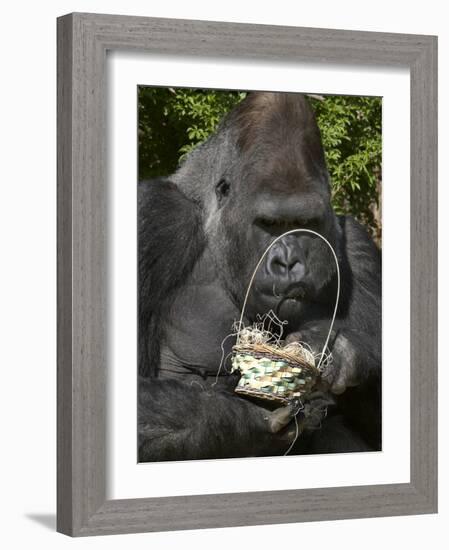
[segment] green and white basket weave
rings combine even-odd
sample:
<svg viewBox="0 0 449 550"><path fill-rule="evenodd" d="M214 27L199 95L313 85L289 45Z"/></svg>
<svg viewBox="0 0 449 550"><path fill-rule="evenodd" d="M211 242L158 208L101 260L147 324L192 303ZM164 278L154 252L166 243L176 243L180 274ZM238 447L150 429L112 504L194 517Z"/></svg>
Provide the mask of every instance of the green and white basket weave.
<svg viewBox="0 0 449 550"><path fill-rule="evenodd" d="M240 371L241 377L235 391L239 394L283 404L294 398L301 398L311 391L319 375L319 371L315 365L313 354L303 348L306 353L300 354L284 352L284 348L281 348L267 344L247 344L233 346L232 371Z"/></svg>

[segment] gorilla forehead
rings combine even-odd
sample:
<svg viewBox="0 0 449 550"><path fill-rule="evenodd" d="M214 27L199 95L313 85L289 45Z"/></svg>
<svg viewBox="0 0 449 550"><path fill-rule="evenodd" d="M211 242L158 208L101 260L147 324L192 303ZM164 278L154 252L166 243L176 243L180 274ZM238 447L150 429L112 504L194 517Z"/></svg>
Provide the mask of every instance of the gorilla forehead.
<svg viewBox="0 0 449 550"><path fill-rule="evenodd" d="M291 192L293 187L297 191L316 191L317 185L326 191L327 186L327 173L319 130L313 112L304 96L296 94L263 93L250 96L247 101L240 104L231 116L231 125L234 121L238 133L237 144L241 154L240 177L246 181L257 180L258 190L268 189L272 192Z"/></svg>
<svg viewBox="0 0 449 550"><path fill-rule="evenodd" d="M189 196L199 203L209 203L212 198L208 195L222 176L232 180L232 185L237 185L240 194L247 186L252 188L251 192L266 187L272 191L293 190L300 191L320 188L320 192L327 193L328 189L327 173L319 130L312 110L305 97L297 93L252 92L225 117L214 134L189 154L172 179Z"/></svg>
<svg viewBox="0 0 449 550"><path fill-rule="evenodd" d="M314 145L320 146L320 136L313 112L303 94L292 93L258 92L251 94L232 111L228 117L227 123L236 128L238 132L237 144L241 152L248 152L261 145L261 136L263 136L263 142L272 145L272 142L286 146L300 143L306 140Z"/></svg>

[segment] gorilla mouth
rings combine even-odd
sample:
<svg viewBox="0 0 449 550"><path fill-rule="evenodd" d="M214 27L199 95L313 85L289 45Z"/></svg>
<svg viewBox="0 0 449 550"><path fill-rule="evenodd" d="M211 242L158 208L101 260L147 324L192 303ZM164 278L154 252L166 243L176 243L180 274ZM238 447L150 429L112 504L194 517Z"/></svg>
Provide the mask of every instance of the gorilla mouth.
<svg viewBox="0 0 449 550"><path fill-rule="evenodd" d="M312 303L307 299L305 289L295 285L295 287L281 293L257 292L257 295L253 297L252 305L253 313L263 314L271 309L277 318L283 321L293 322L293 320L303 316L309 309Z"/></svg>
<svg viewBox="0 0 449 550"><path fill-rule="evenodd" d="M292 283L282 289L282 291L278 290L276 283L273 283L271 293L267 288L263 289L258 286L255 287L255 290L259 296L261 303L265 304L265 307L271 308L279 318L284 318L284 316L280 314L282 309L285 314L286 312L285 308L287 307L289 311L299 311L306 307L309 302L307 298L307 289L305 284L296 282L297 283Z"/></svg>
<svg viewBox="0 0 449 550"><path fill-rule="evenodd" d="M254 306L257 310L272 309L279 318L302 316L313 304L316 293L309 260L310 251L317 247L317 241L314 235L284 234L290 231L303 229L315 231L317 219L310 217L303 219L295 211L284 212L281 219L274 211L259 213L254 220L258 242L258 248L261 254L265 249L265 259L256 275L254 289L256 293L253 299ZM276 239L282 235L282 239Z"/></svg>
<svg viewBox="0 0 449 550"><path fill-rule="evenodd" d="M284 300L294 300L298 302L300 301L304 301L306 297L306 286L301 283L293 283L287 287L281 297Z"/></svg>
<svg viewBox="0 0 449 550"><path fill-rule="evenodd" d="M274 282L273 287L273 296L278 299L282 301L286 300L303 301L306 297L306 286L302 283L293 283L289 285L280 292L276 292L276 285Z"/></svg>
<svg viewBox="0 0 449 550"><path fill-rule="evenodd" d="M274 313L279 319L281 316L280 312L283 306L290 305L296 308L304 304L305 300L304 300L306 293L303 285L292 284L288 289L286 289L285 293L279 296L275 297L279 299L274 309Z"/></svg>

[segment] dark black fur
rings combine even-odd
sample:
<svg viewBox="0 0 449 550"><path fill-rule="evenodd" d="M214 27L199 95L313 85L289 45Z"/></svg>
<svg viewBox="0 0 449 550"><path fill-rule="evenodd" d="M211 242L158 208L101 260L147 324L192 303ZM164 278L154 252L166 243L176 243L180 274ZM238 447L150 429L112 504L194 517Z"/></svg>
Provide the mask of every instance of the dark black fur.
<svg viewBox="0 0 449 550"><path fill-rule="evenodd" d="M196 260L202 252L205 244L204 236L200 225L201 221L199 209L181 193L173 183L161 179L139 184L139 208L138 213L139 235L139 347L139 373L145 376L156 375L159 361L159 344L162 334L163 325L161 319L166 313L170 305L170 298L189 274Z"/></svg>
<svg viewBox="0 0 449 550"><path fill-rule="evenodd" d="M271 412L233 393L237 378L228 374L228 362L217 375L222 352L221 343L238 317L249 277L262 252L275 236L292 227L309 227L325 235L337 251L342 279L342 296L330 345L335 360L298 416L302 433L291 452L302 453L377 450L381 448L381 287L380 253L363 228L349 217L337 218L330 207L330 191L319 132L311 109L300 94L252 94L224 119L217 133L190 154L185 163L169 179L142 182L139 187L139 461L148 461L284 454L297 431L292 420L297 404ZM317 351L321 351L329 326L335 292L335 267L328 250L319 239L304 235L291 237L272 249L258 275L245 320L250 323L258 313L277 308L281 317L287 321L287 339L306 341ZM232 338L225 341L225 356L232 347Z"/></svg>

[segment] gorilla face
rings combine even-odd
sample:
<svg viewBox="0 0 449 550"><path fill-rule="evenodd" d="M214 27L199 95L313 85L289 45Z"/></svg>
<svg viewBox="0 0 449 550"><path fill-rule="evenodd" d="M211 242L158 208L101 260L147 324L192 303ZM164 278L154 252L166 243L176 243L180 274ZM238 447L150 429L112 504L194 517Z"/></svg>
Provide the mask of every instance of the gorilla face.
<svg viewBox="0 0 449 550"><path fill-rule="evenodd" d="M213 234L219 244L216 248L216 259L222 273L230 272L232 276L225 281L237 303L241 303L253 270L264 251L275 238L292 229L304 228L313 230L323 235L337 248L338 227L331 206L327 172L318 128L312 111L304 97L298 94L279 94L263 93L251 95L230 114L228 123L238 130L235 140L240 162L228 164L215 187L216 209L209 222L214 227ZM282 319L291 320L301 317L336 294L328 291L335 272L334 260L326 244L318 237L305 233L286 236L275 244L268 253L255 278L249 304L249 311L252 315L274 309Z"/></svg>
<svg viewBox="0 0 449 550"><path fill-rule="evenodd" d="M305 228L313 230L325 236L338 252L338 224L330 204L330 190L319 130L312 109L301 94L271 93L261 92L251 94L226 117L216 134L203 145L196 149L174 178L189 196L201 204L204 214L204 225L209 244L209 250L223 284L237 306L241 307L245 293L253 271L264 251L276 237L291 229ZM272 247L257 274L248 304L249 317L275 309L281 319L292 321L310 314L311 310L332 302L335 293L330 287L336 271L333 256L325 243L318 237L308 234L288 235Z"/></svg>

